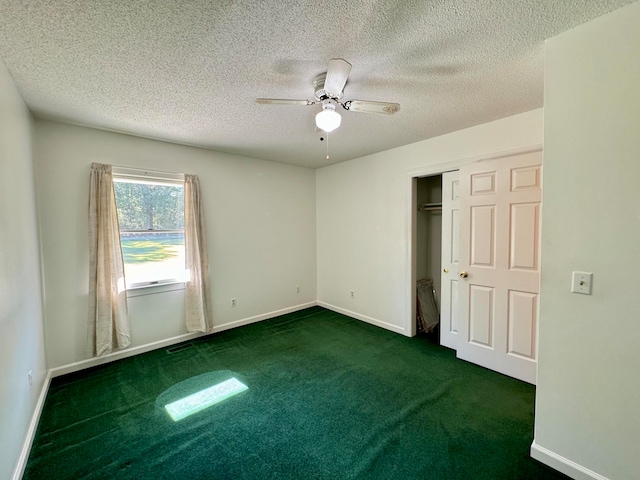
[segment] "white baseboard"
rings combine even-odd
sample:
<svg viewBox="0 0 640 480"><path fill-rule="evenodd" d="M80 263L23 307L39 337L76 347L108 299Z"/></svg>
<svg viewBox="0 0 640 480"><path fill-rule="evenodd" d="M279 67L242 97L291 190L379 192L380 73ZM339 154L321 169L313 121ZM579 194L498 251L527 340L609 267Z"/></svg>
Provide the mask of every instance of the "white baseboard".
<svg viewBox="0 0 640 480"><path fill-rule="evenodd" d="M318 305L328 309L368 323L394 332L396 333L405 334L405 328L400 326L395 325L364 315L345 309L324 302L318 301L317 304Z"/></svg>
<svg viewBox="0 0 640 480"><path fill-rule="evenodd" d="M41 415L52 378L51 371L48 371L42 386L27 432L18 460L12 479L15 480L20 480L24 474L31 448L37 429L39 421Z"/></svg>
<svg viewBox="0 0 640 480"><path fill-rule="evenodd" d="M535 439L531 446L531 457L552 468L576 480L608 480L607 478L597 473L547 449L536 444Z"/></svg>
<svg viewBox="0 0 640 480"><path fill-rule="evenodd" d="M275 311L231 322L214 328L212 333L215 333L230 329L235 328L268 319L294 312L318 305L316 301L306 303Z"/></svg>
<svg viewBox="0 0 640 480"><path fill-rule="evenodd" d="M111 353L100 357L96 357L51 369L50 371L53 378L70 373L105 364L118 360L177 344L183 342L231 329L305 309L317 305L316 301L306 303L235 321L219 326L214 326L213 332L205 333L189 333Z"/></svg>
<svg viewBox="0 0 640 480"><path fill-rule="evenodd" d="M51 369L52 377L54 378L63 375L83 370L89 368L109 363L157 349L169 346L206 335L202 333L188 333L185 334L154 342L114 352L100 357L96 357L76 362Z"/></svg>

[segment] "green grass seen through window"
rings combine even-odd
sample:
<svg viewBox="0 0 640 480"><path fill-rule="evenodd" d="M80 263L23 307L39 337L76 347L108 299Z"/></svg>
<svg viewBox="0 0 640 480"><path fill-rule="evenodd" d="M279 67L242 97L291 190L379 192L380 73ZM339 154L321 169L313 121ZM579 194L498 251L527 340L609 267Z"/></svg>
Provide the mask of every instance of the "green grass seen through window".
<svg viewBox="0 0 640 480"><path fill-rule="evenodd" d="M152 235L147 235L143 236L122 236L121 241L124 260L125 263L135 263L158 262L177 257L178 253L180 247L184 246L184 239L177 236L153 238L148 238Z"/></svg>

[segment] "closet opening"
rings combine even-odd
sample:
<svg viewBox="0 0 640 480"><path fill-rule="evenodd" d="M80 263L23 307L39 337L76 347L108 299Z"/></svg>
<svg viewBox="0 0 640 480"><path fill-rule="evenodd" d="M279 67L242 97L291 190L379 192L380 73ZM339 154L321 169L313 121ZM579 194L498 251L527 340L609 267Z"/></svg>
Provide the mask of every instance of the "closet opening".
<svg viewBox="0 0 640 480"><path fill-rule="evenodd" d="M416 184L415 243L415 279L416 317L415 332L419 335L426 335L436 343L440 343L441 272L442 263L442 174L417 178Z"/></svg>

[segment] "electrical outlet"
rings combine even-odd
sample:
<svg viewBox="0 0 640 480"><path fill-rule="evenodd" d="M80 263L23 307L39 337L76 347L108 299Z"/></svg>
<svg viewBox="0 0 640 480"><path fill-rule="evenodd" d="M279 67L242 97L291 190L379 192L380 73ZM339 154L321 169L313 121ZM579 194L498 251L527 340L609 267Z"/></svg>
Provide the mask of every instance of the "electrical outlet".
<svg viewBox="0 0 640 480"><path fill-rule="evenodd" d="M300 285L296 286L296 293L300 293L300 286L298 286Z"/></svg>
<svg viewBox="0 0 640 480"><path fill-rule="evenodd" d="M351 299L355 298L354 292L352 289L350 292L350 298L353 298Z"/></svg>
<svg viewBox="0 0 640 480"><path fill-rule="evenodd" d="M231 298L231 307L236 307L237 305L236 298Z"/></svg>
<svg viewBox="0 0 640 480"><path fill-rule="evenodd" d="M29 371L28 374L28 378L29 390L31 390L33 385L33 375L32 371Z"/></svg>

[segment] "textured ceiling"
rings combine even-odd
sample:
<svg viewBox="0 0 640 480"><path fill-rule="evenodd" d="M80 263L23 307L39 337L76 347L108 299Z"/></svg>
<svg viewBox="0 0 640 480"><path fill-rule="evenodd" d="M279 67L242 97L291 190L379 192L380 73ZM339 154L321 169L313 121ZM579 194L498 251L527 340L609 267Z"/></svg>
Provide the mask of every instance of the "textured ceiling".
<svg viewBox="0 0 640 480"><path fill-rule="evenodd" d="M626 4L631 0L396 0L258 1L44 0L1 0L0 5L0 55L35 116L303 166L318 167L403 145L543 106L543 40ZM321 107L254 104L255 97L313 99L312 78L325 71L329 58L342 57L353 65L345 90L344 100L353 99L398 102L402 108L393 116L340 111L343 125L330 135L330 161L325 160L326 144L315 129L314 117Z"/></svg>

